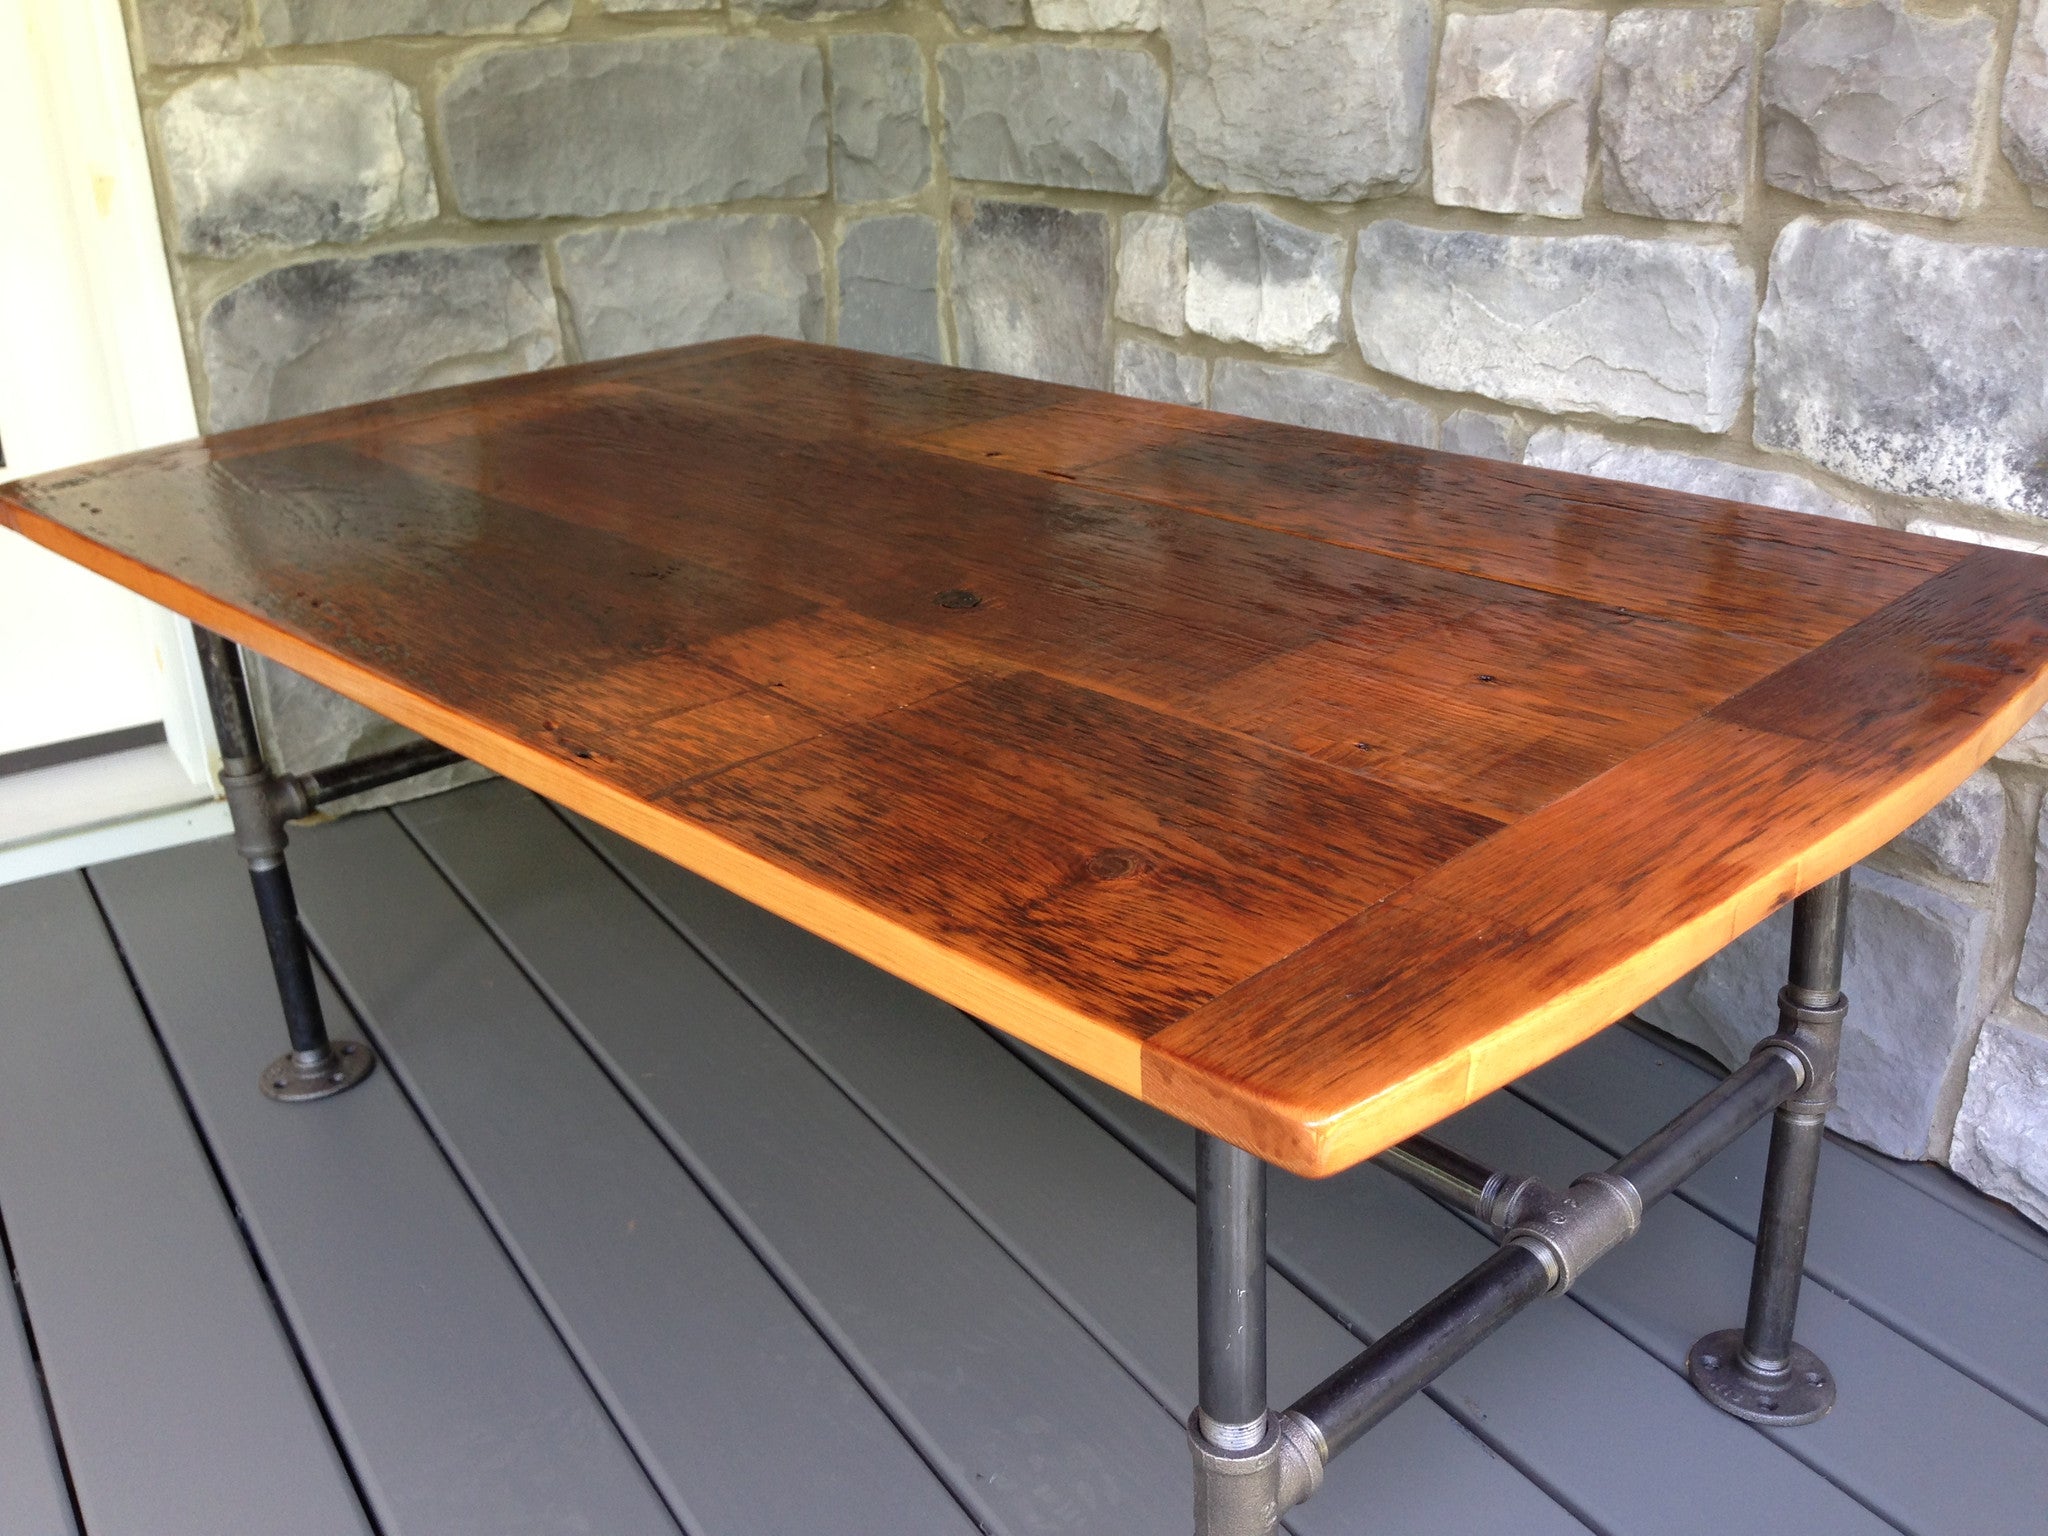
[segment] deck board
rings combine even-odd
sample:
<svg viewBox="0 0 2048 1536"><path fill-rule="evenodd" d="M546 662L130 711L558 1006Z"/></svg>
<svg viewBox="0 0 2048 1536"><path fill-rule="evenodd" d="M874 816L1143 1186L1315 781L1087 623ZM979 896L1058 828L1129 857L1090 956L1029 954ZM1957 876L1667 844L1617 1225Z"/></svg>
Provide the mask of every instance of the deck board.
<svg viewBox="0 0 2048 1536"><path fill-rule="evenodd" d="M0 974L8 978L0 1012L0 1202L81 1514L92 1536L135 1536L228 1531L260 1536L368 1536L370 1528L276 1311L237 1229L83 879L69 873L0 889Z"/></svg>
<svg viewBox="0 0 2048 1536"><path fill-rule="evenodd" d="M437 1536L462 1528L525 1536L586 1532L615 1536L678 1536L676 1526L582 1374L389 1072L377 1072L347 1096L284 1109L250 1090L252 1069L273 1049L281 1024L275 988L242 862L227 845L211 842L101 867L91 877L353 1463L383 1536ZM360 1034L360 1027L322 978L323 1007L336 1034Z"/></svg>
<svg viewBox="0 0 2048 1536"><path fill-rule="evenodd" d="M273 1281L267 1326L299 1352L301 1412L325 1411L380 1531L638 1530L584 1467L519 1468L558 1504L527 1519L487 1496L487 1455L533 1427L524 1380L606 1415L689 1533L874 1530L893 1536L1184 1531L1187 1488L1177 1426L1193 1377L1188 1130L976 1027L948 1006L502 783L294 834L293 864L325 956L393 1066L327 1106L271 1106L246 1081L277 1043L244 885L224 844L150 856L91 872L193 1111L184 1113L84 882L59 880L0 894L0 1112L26 1093L6 1072L22 1039L43 1059L62 1136L106 1139L102 1123L168 1114L213 1206L198 1258ZM1820 1224L1861 1238L1817 1240L1801 1330L1839 1372L1843 1403L1821 1426L1765 1435L1701 1406L1676 1369L1692 1334L1739 1317L1749 1253L1742 1154L1708 1171L1567 1298L1521 1317L1334 1464L1323 1494L1289 1515L1296 1536L1515 1530L1550 1536L1719 1536L1736 1487L1755 1528L1860 1536L2048 1536L2048 1449L2040 1423L2011 1402L2030 1385L2021 1359L1970 1368L2048 1287L2048 1264L2001 1207L1836 1144L1822 1174ZM1274 1389L1283 1397L1486 1249L1475 1230L1368 1166L1324 1181L1274 1182ZM1445 1134L1556 1179L1581 1171L1695 1085L1700 1070L1644 1038L1613 1032L1457 1119ZM291 1523L161 1519L236 1489L232 1445L166 1468L147 1436L61 1442L92 1535L307 1528L294 1497ZM1144 1509L1110 1521L1086 1497L1100 1464L1055 1434L1041 1436L1036 1489L957 1494L953 1483L1023 1463L987 1461L993 1420L1022 1412L1070 1420L1073 1440L1157 1446ZM33 1218L24 1269L30 1323L60 1385L84 1307L108 1295L35 1283L81 1253L166 1283L131 1222L111 1233ZM763 1316L840 1392L824 1431L799 1416L774 1421L772 1474L690 1448L741 1400L803 1410L757 1389ZM151 1335L143 1391L213 1394L225 1363ZM82 1009L125 1021L152 1073L100 1074L114 1033L74 1027ZM299 1228L284 1198L310 1171L330 1177L332 1234ZM847 1477L846 1403L875 1435L855 1448L885 1475ZM117 1493L147 1486L156 1519L125 1522ZM237 1228L193 1136L197 1128L243 1218ZM2011 1322L1977 1314L1988 1285L2019 1311ZM454 1470L441 1508L422 1484L434 1465ZM14 1486L0 1437L0 1534ZM1045 1370L1015 1360L1039 1346L1058 1354Z"/></svg>
<svg viewBox="0 0 2048 1536"><path fill-rule="evenodd" d="M1896 1177L1832 1140L1825 1146L1807 1255L1808 1275L2036 1417L2048 1422L2048 1294L2037 1257L1911 1185L1902 1196ZM1612 1030L1521 1080L1517 1094L1614 1155L1638 1143L1709 1089L1711 1076L1630 1030ZM1680 1188L1681 1197L1753 1240L1770 1128L1761 1124Z"/></svg>
<svg viewBox="0 0 2048 1536"><path fill-rule="evenodd" d="M996 1531L1021 1534L1082 1520L1132 1536L1178 1536L1185 1522L1187 1452L1180 1427L941 1190L539 802L504 783L475 796L441 797L400 814L528 969L545 978L553 1000L783 1274L974 1513ZM596 952L564 925L572 912L608 936Z"/></svg>
<svg viewBox="0 0 2048 1536"><path fill-rule="evenodd" d="M0 1536L76 1536L76 1522L37 1364L34 1358L10 1271L0 1262L0 1302Z"/></svg>
<svg viewBox="0 0 2048 1536"><path fill-rule="evenodd" d="M1195 1344L1191 1201L1083 1116L1007 1050L948 1006L680 870L586 825L597 846L795 1042L926 1168L1180 1420L1194 1409ZM1318 1499L1290 1513L1289 1525L1299 1532L1350 1532L1365 1526L1389 1536L1438 1536L1444 1529L1578 1531L1581 1524L1438 1406L1425 1399L1408 1404L1331 1470ZM1356 1339L1279 1274L1269 1292L1273 1392L1288 1398L1311 1385L1356 1347Z"/></svg>
<svg viewBox="0 0 2048 1536"><path fill-rule="evenodd" d="M298 841L293 862L305 919L345 993L576 1355L665 1499L692 1536L810 1536L827 1528L967 1530L956 1507L811 1323L392 818L358 817ZM789 1476L789 1445L805 1447L805 1475Z"/></svg>
<svg viewBox="0 0 2048 1536"><path fill-rule="evenodd" d="M1729 1524L1724 1491L1733 1482L1776 1511L1786 1530L1875 1536L1889 1528L1853 1499L1747 1427L1706 1406L1683 1379L1569 1299L1525 1314L1438 1379L1432 1394L1457 1408L1500 1453L1553 1491L1595 1529L1618 1536L1724 1536ZM1379 1335L1483 1258L1492 1245L1479 1231L1390 1175L1366 1165L1320 1182L1279 1174L1269 1195L1269 1245L1277 1264L1366 1336ZM1163 1114L1040 1055L1037 1066L1189 1190L1194 1186L1194 1133ZM1402 1235L1392 1252L1380 1237L1390 1230ZM1674 1443L1690 1448L1682 1459L1668 1454Z"/></svg>

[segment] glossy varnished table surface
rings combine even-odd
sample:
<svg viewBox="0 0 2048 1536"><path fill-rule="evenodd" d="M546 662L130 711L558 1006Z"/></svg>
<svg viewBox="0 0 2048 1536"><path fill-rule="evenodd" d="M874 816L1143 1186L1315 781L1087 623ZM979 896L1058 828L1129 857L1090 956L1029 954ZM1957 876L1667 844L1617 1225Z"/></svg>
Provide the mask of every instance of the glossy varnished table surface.
<svg viewBox="0 0 2048 1536"><path fill-rule="evenodd" d="M27 536L463 752L1143 1099L1302 1173L1333 1172L1411 1133L1599 1030L1785 901L1894 836L1981 763L2048 695L2048 561L1837 522L818 347L750 339L458 388L149 452L0 489L0 519Z"/></svg>

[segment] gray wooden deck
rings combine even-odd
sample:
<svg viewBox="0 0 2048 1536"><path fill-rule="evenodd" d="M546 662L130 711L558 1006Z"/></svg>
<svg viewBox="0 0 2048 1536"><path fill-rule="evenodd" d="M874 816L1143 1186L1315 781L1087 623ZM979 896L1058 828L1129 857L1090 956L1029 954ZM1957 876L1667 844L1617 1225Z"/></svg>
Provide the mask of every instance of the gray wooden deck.
<svg viewBox="0 0 2048 1536"><path fill-rule="evenodd" d="M243 871L225 844L205 844L0 890L0 1219L15 1286L0 1289L0 1536L343 1532L741 1536L995 1532L1182 1536L1190 1497L1180 1427L1192 1390L1191 1134L1150 1111L1005 1044L940 1004L502 783L300 834L292 859L338 1025L374 1038L387 1067L343 1099L287 1109L253 1088L281 1030ZM1337 1463L1324 1492L1289 1521L1298 1534L1947 1533L2048 1533L2048 1238L1939 1175L1828 1147L1801 1332L1839 1374L1841 1407L1817 1427L1763 1434L1705 1408L1679 1374L1689 1340L1740 1315L1762 1157L1760 1132L1704 1172L1571 1296L1523 1316ZM1272 1210L1274 1388L1289 1397L1485 1253L1476 1230L1370 1166L1320 1185L1279 1177ZM1450 1122L1449 1140L1561 1180L1608 1159L1702 1091L1699 1066L1619 1028Z"/></svg>

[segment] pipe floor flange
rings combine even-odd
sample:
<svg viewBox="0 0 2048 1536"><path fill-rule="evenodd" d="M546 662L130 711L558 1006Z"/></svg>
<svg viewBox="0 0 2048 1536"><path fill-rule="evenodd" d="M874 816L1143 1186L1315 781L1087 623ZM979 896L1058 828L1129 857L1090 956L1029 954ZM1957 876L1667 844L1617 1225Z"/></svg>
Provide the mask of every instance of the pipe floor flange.
<svg viewBox="0 0 2048 1536"><path fill-rule="evenodd" d="M263 1070L260 1079L261 1092L271 1099L292 1104L328 1098L346 1091L370 1075L378 1060L370 1045L355 1039L338 1039L331 1041L332 1060L318 1066L309 1066L292 1053L279 1057Z"/></svg>
<svg viewBox="0 0 2048 1536"><path fill-rule="evenodd" d="M1687 1370L1692 1384L1710 1402L1727 1413L1751 1423L1773 1427L1790 1427L1813 1423L1827 1414L1835 1404L1837 1391L1831 1372L1812 1351L1796 1343L1792 1346L1790 1364L1782 1380L1770 1380L1746 1374L1740 1362L1743 1329L1731 1328L1706 1335L1695 1343L1688 1355Z"/></svg>

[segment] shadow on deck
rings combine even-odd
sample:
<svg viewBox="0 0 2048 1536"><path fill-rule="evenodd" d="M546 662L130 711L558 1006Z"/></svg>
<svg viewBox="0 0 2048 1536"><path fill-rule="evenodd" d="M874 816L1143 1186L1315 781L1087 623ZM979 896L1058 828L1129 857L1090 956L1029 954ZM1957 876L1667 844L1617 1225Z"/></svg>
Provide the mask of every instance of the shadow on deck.
<svg viewBox="0 0 2048 1536"><path fill-rule="evenodd" d="M337 1532L749 1536L1001 1532L1184 1536L1190 1483L1181 1427L1193 1389L1192 1133L976 1027L951 1009L501 782L300 834L292 859L337 1031L371 1037L386 1063L359 1091L308 1107L271 1104L254 1085L281 1032L245 876L225 843L199 845L0 890L0 1219L16 1286L0 1290L0 1536ZM1288 1519L1298 1535L1961 1533L2048 1533L2048 1238L1939 1174L1828 1146L1800 1335L1836 1369L1842 1404L1816 1427L1762 1433L1706 1408L1680 1375L1688 1342L1740 1317L1763 1155L1761 1128L1702 1173L1570 1296L1524 1315L1335 1463L1323 1493ZM1319 1184L1277 1175L1271 1201L1273 1390L1284 1402L1487 1252L1478 1230L1371 1166ZM1617 1028L1445 1124L1444 1140L1562 1183L1637 1141L1704 1090L1702 1069L1640 1034Z"/></svg>

